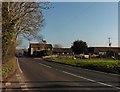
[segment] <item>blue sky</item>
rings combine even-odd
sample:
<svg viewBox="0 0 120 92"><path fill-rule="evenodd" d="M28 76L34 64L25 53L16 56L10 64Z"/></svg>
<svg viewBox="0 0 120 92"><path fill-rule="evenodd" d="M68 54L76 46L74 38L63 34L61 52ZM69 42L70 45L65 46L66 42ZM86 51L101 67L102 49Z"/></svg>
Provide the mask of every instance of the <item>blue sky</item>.
<svg viewBox="0 0 120 92"><path fill-rule="evenodd" d="M111 37L112 45L113 46L117 46L118 44L118 3L116 2L70 2L55 2L51 3L54 8L47 10L43 10L43 12L45 20L45 27L41 30L40 34L46 39L47 43L53 44L60 44L64 47L71 47L72 43L76 40L82 40L87 42L88 46L92 46L90 47L97 46L108 46L108 37ZM25 43L22 43L24 44L20 46L25 48L28 46L28 42ZM30 42L34 42L36 41L32 41Z"/></svg>

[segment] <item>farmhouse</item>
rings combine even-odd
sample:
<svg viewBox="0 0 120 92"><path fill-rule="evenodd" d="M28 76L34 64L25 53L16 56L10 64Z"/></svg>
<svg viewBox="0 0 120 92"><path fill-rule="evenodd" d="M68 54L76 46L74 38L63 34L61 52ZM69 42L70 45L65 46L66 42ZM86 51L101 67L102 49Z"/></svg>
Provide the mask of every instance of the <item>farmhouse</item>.
<svg viewBox="0 0 120 92"><path fill-rule="evenodd" d="M37 43L30 43L28 51L29 55L33 55L34 52L37 52L46 50L50 51L51 50L52 52L52 45L50 44Z"/></svg>

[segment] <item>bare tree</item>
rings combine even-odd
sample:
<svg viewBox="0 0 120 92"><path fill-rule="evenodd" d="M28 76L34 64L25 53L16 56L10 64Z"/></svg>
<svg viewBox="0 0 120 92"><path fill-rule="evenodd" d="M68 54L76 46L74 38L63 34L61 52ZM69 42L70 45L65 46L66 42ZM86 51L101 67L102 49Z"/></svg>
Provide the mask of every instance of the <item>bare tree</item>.
<svg viewBox="0 0 120 92"><path fill-rule="evenodd" d="M15 49L16 45L16 40L18 36L18 35L22 35L24 37L28 39L30 39L34 38L44 25L44 21L45 21L42 13L42 9L49 9L48 4L50 3L40 2L41 3L35 2L3 2L2 5L2 19L3 17L2 24L2 37L3 43L2 41L3 53L3 58L6 54L10 53L11 48Z"/></svg>
<svg viewBox="0 0 120 92"><path fill-rule="evenodd" d="M19 2L15 3L17 2L13 3L9 2L8 5L8 12L10 13L7 13L11 16L11 20L10 21L13 26L14 24L13 28L14 26L15 32L14 36L15 38L19 35L17 34L23 34L24 37L28 37L36 35L36 34L44 24L44 20L42 12L40 7L40 3L32 2Z"/></svg>
<svg viewBox="0 0 120 92"><path fill-rule="evenodd" d="M54 44L54 48L62 48L62 45L60 44Z"/></svg>
<svg viewBox="0 0 120 92"><path fill-rule="evenodd" d="M16 41L16 46L20 46L22 44L22 40L18 39Z"/></svg>
<svg viewBox="0 0 120 92"><path fill-rule="evenodd" d="M42 43L43 37L44 36L40 35L36 37L35 37L38 42L41 43Z"/></svg>

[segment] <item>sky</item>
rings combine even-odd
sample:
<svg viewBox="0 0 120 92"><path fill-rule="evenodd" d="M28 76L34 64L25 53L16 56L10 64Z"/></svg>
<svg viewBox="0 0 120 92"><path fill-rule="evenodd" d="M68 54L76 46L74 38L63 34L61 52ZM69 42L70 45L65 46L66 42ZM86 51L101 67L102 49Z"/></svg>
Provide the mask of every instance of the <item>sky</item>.
<svg viewBox="0 0 120 92"><path fill-rule="evenodd" d="M32 1L39 2L43 2L47 1L52 2L119 2L119 0L0 0L3 2L10 2L8 1L17 2L34 2Z"/></svg>
<svg viewBox="0 0 120 92"><path fill-rule="evenodd" d="M64 47L71 47L73 42L76 40L81 40L86 41L89 47L93 47L98 46L96 47L104 46L108 46L108 37L111 37L112 46L118 46L118 3L116 2L53 2L51 3L54 8L52 8L48 10L43 10L43 12L45 20L45 25L42 29L39 34L42 35L47 42L48 43L53 45L56 44L61 44L63 48ZM24 42L23 43L20 47L24 48L28 48L28 41ZM37 42L35 41L31 41L31 43Z"/></svg>

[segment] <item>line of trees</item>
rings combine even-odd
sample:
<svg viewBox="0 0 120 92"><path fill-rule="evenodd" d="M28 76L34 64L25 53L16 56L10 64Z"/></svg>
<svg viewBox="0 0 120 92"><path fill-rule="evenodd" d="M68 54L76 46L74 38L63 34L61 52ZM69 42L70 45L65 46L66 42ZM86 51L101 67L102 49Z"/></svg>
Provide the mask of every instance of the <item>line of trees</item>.
<svg viewBox="0 0 120 92"><path fill-rule="evenodd" d="M2 2L2 59L3 63L7 62L7 61L13 57L14 57L15 53L17 39L20 35L24 37L24 38L31 39L36 37L38 36L37 32L38 33L44 25L44 22L45 20L43 16L42 9L49 9L49 3L41 2L43 3L33 2Z"/></svg>

